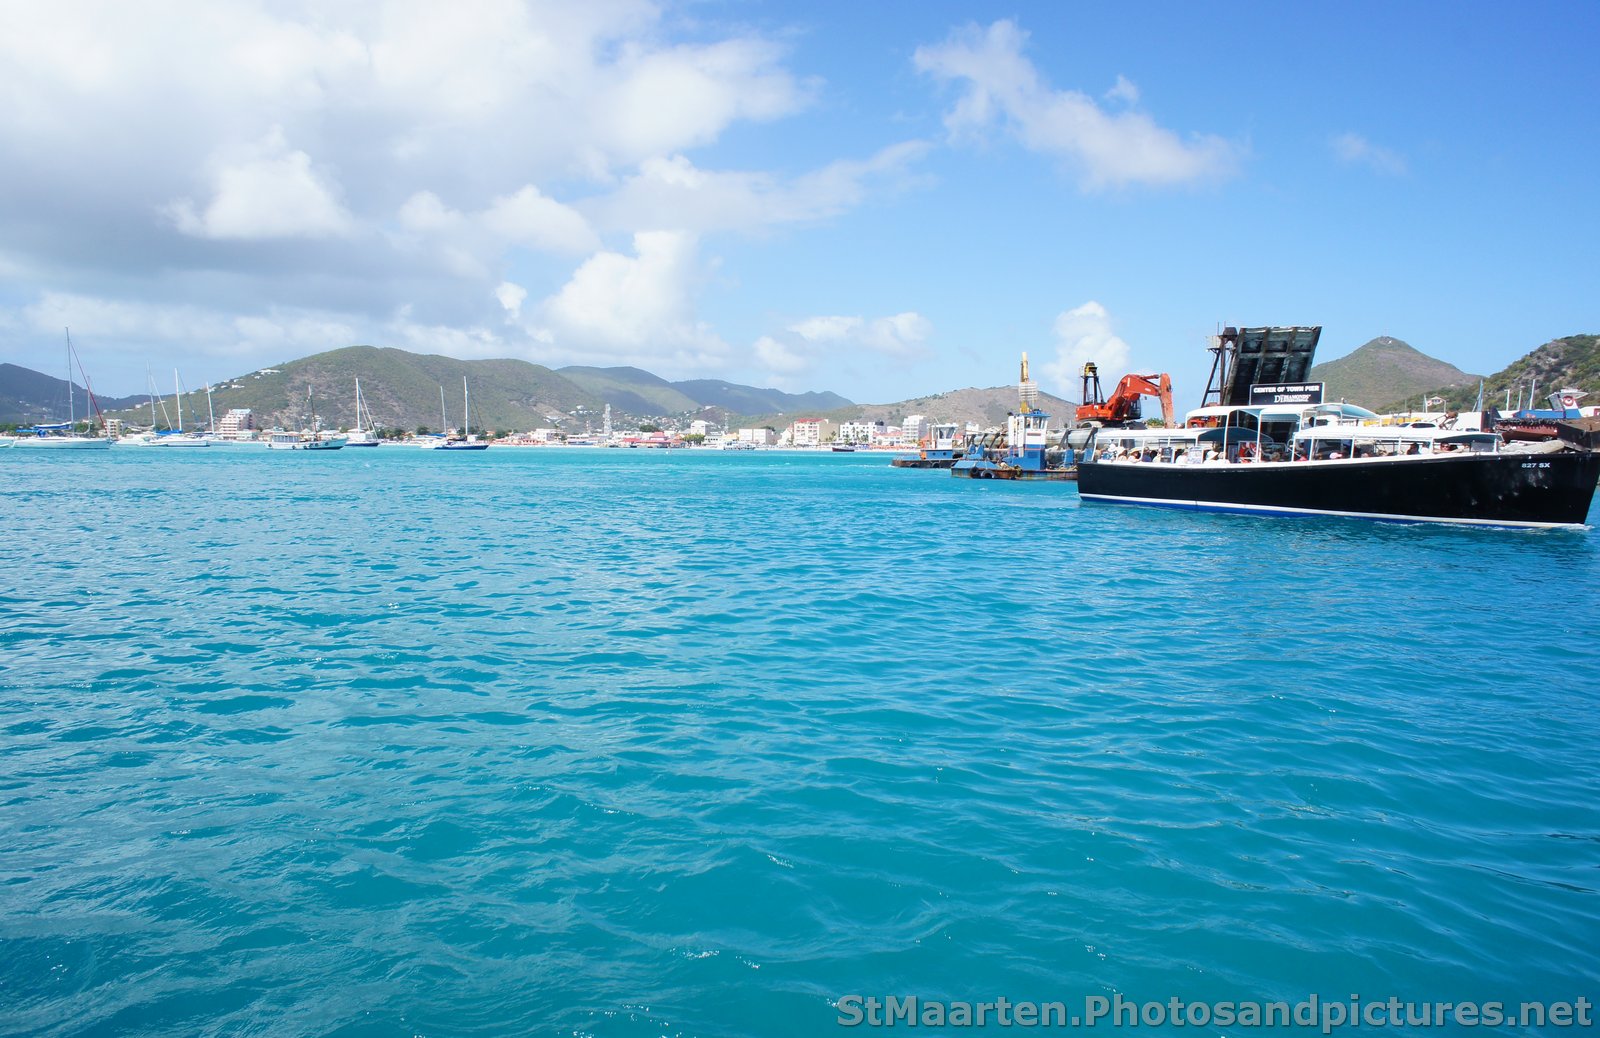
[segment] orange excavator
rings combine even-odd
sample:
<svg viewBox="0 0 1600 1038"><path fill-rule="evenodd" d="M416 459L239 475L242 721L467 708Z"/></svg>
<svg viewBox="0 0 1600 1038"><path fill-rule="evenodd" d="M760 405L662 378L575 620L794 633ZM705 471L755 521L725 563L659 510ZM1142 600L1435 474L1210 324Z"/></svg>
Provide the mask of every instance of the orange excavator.
<svg viewBox="0 0 1600 1038"><path fill-rule="evenodd" d="M1109 426L1125 425L1137 416L1140 396L1153 396L1159 398L1162 410L1162 419L1167 428L1174 425L1175 417L1170 376L1165 373L1150 375L1127 374L1121 379L1108 400L1103 395L1097 368L1093 361L1084 364L1082 403L1076 410L1076 418L1079 423L1094 421Z"/></svg>

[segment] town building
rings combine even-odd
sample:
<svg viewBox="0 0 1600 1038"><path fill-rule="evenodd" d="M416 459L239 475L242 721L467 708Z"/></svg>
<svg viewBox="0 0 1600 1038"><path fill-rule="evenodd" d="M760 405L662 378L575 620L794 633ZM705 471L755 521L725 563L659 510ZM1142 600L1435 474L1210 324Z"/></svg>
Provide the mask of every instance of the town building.
<svg viewBox="0 0 1600 1038"><path fill-rule="evenodd" d="M254 430L255 426L252 410L247 408L240 409L236 408L228 411L221 419L218 424L217 430L220 436L233 438Z"/></svg>

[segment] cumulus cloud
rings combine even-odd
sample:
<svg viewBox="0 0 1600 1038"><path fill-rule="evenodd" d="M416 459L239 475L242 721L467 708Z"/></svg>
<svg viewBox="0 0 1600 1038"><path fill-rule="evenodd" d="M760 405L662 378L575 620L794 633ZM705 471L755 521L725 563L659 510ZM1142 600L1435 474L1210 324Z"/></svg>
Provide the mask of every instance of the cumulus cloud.
<svg viewBox="0 0 1600 1038"><path fill-rule="evenodd" d="M1237 160L1236 147L1214 135L1192 134L1186 139L1161 126L1145 113L1131 109L1110 114L1083 92L1051 88L1023 53L1028 36L1011 21L998 21L986 29L975 26L959 31L942 44L922 47L915 52L916 67L940 80L960 84L961 95L944 120L953 140L983 135L993 125L1002 125L1027 149L1061 158L1079 171L1084 188L1093 189L1131 185L1170 185L1218 178L1230 174ZM1111 98L1130 105L1138 101L1137 89L1120 78Z"/></svg>
<svg viewBox="0 0 1600 1038"><path fill-rule="evenodd" d="M514 194L496 198L483 215L484 225L507 241L549 251L577 253L587 253L599 247L599 239L582 215L572 208L545 196L534 186L526 185Z"/></svg>
<svg viewBox="0 0 1600 1038"><path fill-rule="evenodd" d="M790 376L810 370L812 362L789 346L770 336L761 336L754 345L755 360L758 366L776 376Z"/></svg>
<svg viewBox="0 0 1600 1038"><path fill-rule="evenodd" d="M212 175L213 194L203 211L197 211L194 202L187 198L175 200L167 208L178 228L185 234L203 238L226 239L321 238L349 234L355 222L337 198L338 190L324 171L313 169L309 154L289 147L281 129L275 126L267 136L238 159L217 161Z"/></svg>
<svg viewBox="0 0 1600 1038"><path fill-rule="evenodd" d="M403 341L476 351L487 345L530 356L646 356L664 341L672 346L658 361L703 364L726 348L695 314L694 295L703 283L697 241L707 231L743 231L839 214L911 161L908 147L804 174L697 170L687 156L739 124L781 119L812 105L817 84L790 71L783 41L743 29L698 25L690 42L651 0L469 0L445 6L399 0L329 6L214 0L203 18L180 6L133 7L110 0L68 0L58 4L0 4L0 95L8 99L0 146L8 190L0 193L0 224L8 227L5 267L26 275L10 286L12 298L41 299L49 285L37 271L72 271L83 296L136 298L170 315L220 316L219 283L247 316L257 298L305 313L326 313L335 296L350 307L335 322L370 339L395 328ZM667 166L680 159L702 181L674 181ZM216 329L171 343L229 340ZM504 289L511 270L524 299Z"/></svg>
<svg viewBox="0 0 1600 1038"><path fill-rule="evenodd" d="M1361 165L1387 175L1404 175L1409 169L1404 157L1392 150L1374 144L1359 134L1348 132L1337 135L1330 140L1330 147L1334 155L1341 161L1349 165Z"/></svg>
<svg viewBox="0 0 1600 1038"><path fill-rule="evenodd" d="M679 369L702 367L726 354L726 346L695 314L694 298L702 273L694 236L672 231L646 231L633 235L633 255L604 250L588 258L559 291L541 303L539 337L576 356L597 355L615 362L669 361Z"/></svg>
<svg viewBox="0 0 1600 1038"><path fill-rule="evenodd" d="M1101 304L1092 300L1058 315L1054 323L1055 358L1041 366L1052 392L1059 394L1070 391L1081 385L1082 367L1087 362L1095 362L1103 379L1109 378L1112 385L1128 372L1130 350L1126 342L1114 333L1110 315Z"/></svg>

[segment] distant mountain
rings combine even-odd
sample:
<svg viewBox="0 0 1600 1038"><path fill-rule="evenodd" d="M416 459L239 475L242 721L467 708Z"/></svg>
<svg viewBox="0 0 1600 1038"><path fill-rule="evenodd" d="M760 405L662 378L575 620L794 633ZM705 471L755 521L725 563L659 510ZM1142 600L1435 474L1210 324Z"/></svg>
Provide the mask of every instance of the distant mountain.
<svg viewBox="0 0 1600 1038"><path fill-rule="evenodd" d="M936 422L976 423L984 427L1003 426L1008 413L1020 408L1017 386L1012 385L989 388L967 388L885 404L850 405L822 411L771 413L756 415L735 415L729 420L736 425L757 427L765 425L780 429L797 417L815 417L836 421L881 421L898 426L908 415L921 414ZM1073 402L1040 392L1039 407L1052 415L1052 428L1071 423L1076 406ZM1157 416L1160 412L1152 405L1151 416Z"/></svg>
<svg viewBox="0 0 1600 1038"><path fill-rule="evenodd" d="M1427 356L1401 340L1386 335L1371 340L1347 356L1314 366L1309 373L1310 380L1325 382L1325 397L1373 407L1445 387L1463 390L1470 386L1474 394L1481 376L1467 373L1443 361Z"/></svg>
<svg viewBox="0 0 1600 1038"><path fill-rule="evenodd" d="M67 381L9 363L0 363L0 424L13 425L67 421L69 414ZM82 419L93 413L86 391L73 382L71 413ZM135 405L145 397L110 398L97 397L96 401L102 410L114 410Z"/></svg>
<svg viewBox="0 0 1600 1038"><path fill-rule="evenodd" d="M854 406L847 398L831 392L812 392L792 394L773 389L744 386L719 380L691 380L672 383L676 388L697 401L703 407L715 407L738 413L766 412L799 415L806 412L821 411Z"/></svg>
<svg viewBox="0 0 1600 1038"><path fill-rule="evenodd" d="M1484 405L1505 408L1508 395L1514 408L1520 394L1525 407L1530 394L1537 394L1535 406L1546 407L1548 394L1559 389L1573 388L1590 394L1582 403L1589 405L1600 403L1600 336L1589 334L1568 336L1552 340L1530 352L1497 373L1484 378ZM1475 407L1478 396L1478 383L1475 375L1471 384L1466 386L1438 385L1427 394L1445 397L1445 407L1458 410ZM1401 408L1385 406L1386 410Z"/></svg>
<svg viewBox="0 0 1600 1038"><path fill-rule="evenodd" d="M819 404L849 406L849 400L832 393L793 394L713 380L673 383L638 368L567 367L557 370L519 360L464 360L364 345L341 348L261 369L213 386L210 406L219 418L230 408L248 408L255 413L257 427L297 427L307 420L308 390L324 425L347 428L354 424L355 379L361 379L363 396L379 426L408 430L461 425L464 376L470 388L473 427L491 430L525 430L553 426L571 431L598 430L605 407L610 404L616 425L702 414L719 421L739 405L807 412ZM204 424L208 404L203 391L184 395L184 425ZM140 424L149 422L145 397L134 397L112 402L124 418ZM47 388L53 380L64 413L66 383L15 367ZM35 384L19 376L14 380L0 379L0 395L11 382ZM176 416L170 396L165 407Z"/></svg>
<svg viewBox="0 0 1600 1038"><path fill-rule="evenodd" d="M230 408L250 408L255 414L257 427L299 427L306 417L308 393L325 426L348 427L354 424L355 379L361 379L363 398L381 427L411 430L422 426L434 430L462 424L463 376L471 387L472 426L487 429L529 429L564 422L569 427L588 414L598 419L603 403L548 368L517 360L465 360L370 346L351 346L264 368L213 386L211 406L219 418ZM188 393L184 398L185 424L204 420L208 408L204 391ZM126 416L138 422L148 418L136 410Z"/></svg>
<svg viewBox="0 0 1600 1038"><path fill-rule="evenodd" d="M634 367L617 367L605 368L568 366L554 372L579 387L593 398L611 405L614 411L637 416L655 416L676 415L699 410L702 404L678 390L672 383L653 374Z"/></svg>

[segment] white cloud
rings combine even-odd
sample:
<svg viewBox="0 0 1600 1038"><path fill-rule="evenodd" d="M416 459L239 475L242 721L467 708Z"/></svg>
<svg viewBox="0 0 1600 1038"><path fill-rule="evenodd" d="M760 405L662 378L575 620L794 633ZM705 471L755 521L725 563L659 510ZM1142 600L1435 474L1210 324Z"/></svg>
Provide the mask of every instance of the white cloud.
<svg viewBox="0 0 1600 1038"><path fill-rule="evenodd" d="M791 323L782 335L764 336L756 343L755 359L776 382L785 382L785 377L811 369L824 359L848 368L858 367L865 362L902 366L923 359L926 342L933 332L932 322L916 312L903 313L876 318L846 315L824 315L810 317Z"/></svg>
<svg viewBox="0 0 1600 1038"><path fill-rule="evenodd" d="M527 290L511 282L502 282L496 289L495 293L496 297L511 318L520 317L522 304L527 296Z"/></svg>
<svg viewBox="0 0 1600 1038"><path fill-rule="evenodd" d="M543 327L536 330L556 346L558 354L633 363L652 361L680 370L703 367L726 357L726 345L695 316L694 299L702 273L696 241L691 235L669 231L651 231L634 234L634 255L605 251L588 258L557 293L543 301L539 312Z"/></svg>
<svg viewBox="0 0 1600 1038"><path fill-rule="evenodd" d="M202 213L196 211L194 203L188 198L176 200L167 208L180 231L194 237L222 239L320 238L348 234L354 225L351 217L338 200L339 191L324 171L313 169L308 153L290 148L281 129L275 126L267 136L238 159L218 162L213 174L213 197Z"/></svg>
<svg viewBox="0 0 1600 1038"><path fill-rule="evenodd" d="M578 211L545 196L534 186L526 185L514 194L497 198L483 215L483 222L491 230L508 241L551 252L585 253L593 251L600 246L599 238Z"/></svg>
<svg viewBox="0 0 1600 1038"><path fill-rule="evenodd" d="M1089 301L1077 307L1060 313L1054 322L1055 358L1040 366L1046 377L1045 384L1049 391L1058 395L1076 396L1081 383L1082 369L1085 362L1095 362L1103 380L1109 379L1107 390L1128 372L1130 350L1126 342L1113 332L1110 315L1102 305L1094 301Z"/></svg>
<svg viewBox="0 0 1600 1038"><path fill-rule="evenodd" d="M1124 76L1119 74L1114 85L1104 94L1104 98L1109 101L1118 101L1130 105L1136 105L1140 99L1140 92L1137 86Z"/></svg>
<svg viewBox="0 0 1600 1038"><path fill-rule="evenodd" d="M862 345L878 352L899 357L912 357L918 355L932 330L931 322L915 312L906 312L874 320L867 324L860 339Z"/></svg>
<svg viewBox="0 0 1600 1038"><path fill-rule="evenodd" d="M819 316L805 319L790 326L788 329L808 341L817 342L837 341L847 339L862 328L864 323L861 317L831 316Z"/></svg>
<svg viewBox="0 0 1600 1038"><path fill-rule="evenodd" d="M797 352L789 346L769 336L761 336L754 345L755 358L759 366L778 376L790 376L810 370L812 366L811 361Z"/></svg>
<svg viewBox="0 0 1600 1038"><path fill-rule="evenodd" d="M1377 172L1389 175L1403 175L1409 170L1405 158L1393 150L1375 145L1359 134L1348 132L1334 136L1330 142L1330 147L1337 158L1346 164L1363 165Z"/></svg>
<svg viewBox="0 0 1600 1038"><path fill-rule="evenodd" d="M402 227L414 232L435 232L454 229L460 225L464 218L460 212L450 209L432 192L420 191L408 198L397 214Z"/></svg>
<svg viewBox="0 0 1600 1038"><path fill-rule="evenodd" d="M63 326L71 326L84 354L111 361L106 366L126 371L130 357L141 368L152 359L177 356L231 358L254 356L283 359L353 344L361 340L357 329L337 314L292 308L273 308L257 313L232 314L215 308L187 304L169 305L130 302L72 293L49 292L21 310L22 320L41 334L58 333ZM98 367L92 360L86 364L92 377Z"/></svg>
<svg viewBox="0 0 1600 1038"><path fill-rule="evenodd" d="M1010 21L999 21L985 29L970 26L940 45L920 47L914 55L917 68L942 80L962 83L963 93L944 121L953 139L982 134L993 124L1002 123L1027 149L1064 158L1080 172L1083 185L1090 189L1136 184L1165 185L1214 179L1230 173L1236 161L1236 148L1214 135L1192 135L1186 140L1155 123L1148 115L1132 110L1109 114L1084 93L1050 88L1022 52L1028 36ZM1118 100L1130 103L1138 96L1131 83L1121 79L1113 90Z"/></svg>
<svg viewBox="0 0 1600 1038"><path fill-rule="evenodd" d="M887 147L865 160L841 160L788 180L763 172L702 170L682 154L647 159L610 195L586 206L605 227L669 227L701 234L722 231L752 232L779 225L812 222L833 217L860 203L874 184L904 182L909 176L909 167L928 150L925 142L909 141Z"/></svg>

